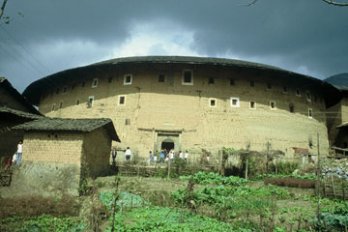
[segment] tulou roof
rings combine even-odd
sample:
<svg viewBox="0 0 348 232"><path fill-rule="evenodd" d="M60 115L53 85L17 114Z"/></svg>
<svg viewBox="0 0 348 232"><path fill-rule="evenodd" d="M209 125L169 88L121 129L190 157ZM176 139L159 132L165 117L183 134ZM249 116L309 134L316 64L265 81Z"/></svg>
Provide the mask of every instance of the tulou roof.
<svg viewBox="0 0 348 232"><path fill-rule="evenodd" d="M102 127L105 127L113 140L120 142L120 140L113 125L112 120L107 118L89 119L83 119L49 118L42 118L26 123L13 127L13 129L28 131L60 131L83 132L90 132Z"/></svg>
<svg viewBox="0 0 348 232"><path fill-rule="evenodd" d="M347 91L348 91L348 73L342 73L340 74L339 74L328 77L325 81L331 84L340 90Z"/></svg>
<svg viewBox="0 0 348 232"><path fill-rule="evenodd" d="M34 104L38 104L43 91L48 88L55 88L72 81L79 81L85 78L90 72L105 70L110 70L118 66L140 64L181 64L206 65L220 67L232 67L238 69L261 71L272 74L272 78L283 78L291 81L302 82L306 86L313 86L319 89L326 96L325 101L328 106L335 104L341 97L339 91L330 84L316 78L302 74L297 73L276 67L257 63L239 60L222 58L204 57L178 56L140 56L136 57L128 57L112 59L85 66L66 70L42 78L32 83L24 90L23 95L29 99Z"/></svg>

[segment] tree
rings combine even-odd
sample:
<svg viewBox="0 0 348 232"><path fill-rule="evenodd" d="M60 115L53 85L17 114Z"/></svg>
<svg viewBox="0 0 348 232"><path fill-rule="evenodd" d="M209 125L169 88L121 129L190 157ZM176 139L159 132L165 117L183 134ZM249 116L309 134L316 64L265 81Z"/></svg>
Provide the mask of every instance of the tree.
<svg viewBox="0 0 348 232"><path fill-rule="evenodd" d="M3 15L3 13L5 9L6 4L8 0L4 0L2 5L0 9L0 21Z"/></svg>
<svg viewBox="0 0 348 232"><path fill-rule="evenodd" d="M346 0L337 1L333 0L321 0L327 3L328 4L334 5L337 6L348 6L348 1Z"/></svg>

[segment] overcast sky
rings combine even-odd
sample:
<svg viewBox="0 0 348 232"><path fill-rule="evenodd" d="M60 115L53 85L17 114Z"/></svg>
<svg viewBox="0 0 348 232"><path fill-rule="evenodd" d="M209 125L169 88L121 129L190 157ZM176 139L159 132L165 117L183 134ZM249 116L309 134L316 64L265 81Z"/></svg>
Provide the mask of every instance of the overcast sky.
<svg viewBox="0 0 348 232"><path fill-rule="evenodd" d="M249 0L75 0L8 0L4 15L10 17L9 25L4 23L4 16L0 24L0 75L5 77L21 92L33 81L59 71L118 57L152 55L175 55L204 56L239 59L277 66L288 70L313 76L322 79L338 73L348 72L348 7L333 7L319 0L261 0L249 7L244 6Z"/></svg>

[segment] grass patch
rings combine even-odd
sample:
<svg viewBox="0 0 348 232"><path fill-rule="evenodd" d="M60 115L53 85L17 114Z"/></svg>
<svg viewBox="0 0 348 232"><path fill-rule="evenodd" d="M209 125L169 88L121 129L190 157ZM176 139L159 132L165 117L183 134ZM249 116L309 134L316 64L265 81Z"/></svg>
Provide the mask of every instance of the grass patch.
<svg viewBox="0 0 348 232"><path fill-rule="evenodd" d="M0 231L5 232L29 232L27 231L34 232L68 232L66 231L73 232L81 232L85 231L86 226L80 222L79 218L65 217L56 217L49 215L40 215L42 216L28 218L18 217L9 217L0 220Z"/></svg>

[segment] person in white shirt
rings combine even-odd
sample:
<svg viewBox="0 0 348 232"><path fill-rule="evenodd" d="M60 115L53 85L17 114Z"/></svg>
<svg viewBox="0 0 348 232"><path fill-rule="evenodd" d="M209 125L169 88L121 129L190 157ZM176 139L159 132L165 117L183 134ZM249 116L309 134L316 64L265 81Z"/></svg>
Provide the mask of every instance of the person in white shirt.
<svg viewBox="0 0 348 232"><path fill-rule="evenodd" d="M128 146L125 152L125 157L126 161L130 161L132 154L132 152Z"/></svg>
<svg viewBox="0 0 348 232"><path fill-rule="evenodd" d="M187 161L189 154L187 150L186 150L184 154L184 160Z"/></svg>
<svg viewBox="0 0 348 232"><path fill-rule="evenodd" d="M181 151L179 151L179 157L180 159L184 159L184 153Z"/></svg>
<svg viewBox="0 0 348 232"><path fill-rule="evenodd" d="M23 144L22 140L20 140L17 146L16 159L16 165L20 165L21 164L22 156L22 151L23 145L21 144Z"/></svg>
<svg viewBox="0 0 348 232"><path fill-rule="evenodd" d="M174 151L172 148L169 153L169 159L172 160L173 160L175 155L174 156Z"/></svg>

